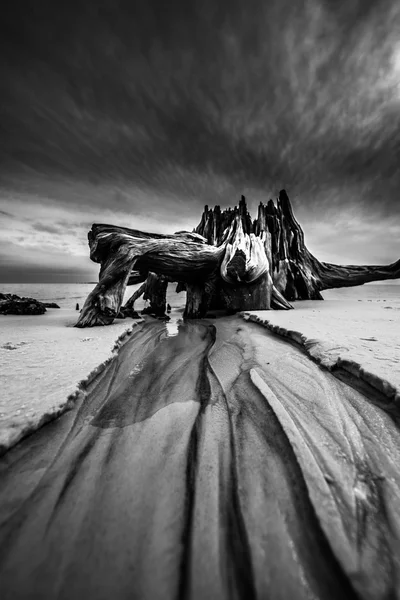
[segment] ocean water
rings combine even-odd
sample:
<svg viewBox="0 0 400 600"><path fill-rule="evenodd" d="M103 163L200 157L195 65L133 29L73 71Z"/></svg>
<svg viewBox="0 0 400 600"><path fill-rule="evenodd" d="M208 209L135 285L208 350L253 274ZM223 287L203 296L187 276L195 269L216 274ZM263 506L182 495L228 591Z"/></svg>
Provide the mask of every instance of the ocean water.
<svg viewBox="0 0 400 600"><path fill-rule="evenodd" d="M400 302L400 280L399 283L372 283L354 287L346 288L339 288L323 291L322 294L325 300L339 300L382 301Z"/></svg>
<svg viewBox="0 0 400 600"><path fill-rule="evenodd" d="M82 306L89 293L94 289L96 283L57 283L17 284L0 284L0 293L14 293L21 296L31 297L45 302L56 302L62 308L75 308L76 302ZM366 284L361 286L328 290L323 292L324 300L356 300L369 301L400 300L400 282L398 283ZM185 305L186 293L175 294L176 284L170 284L168 288L167 299L172 308L181 308ZM128 299L140 285L128 287L123 301ZM141 299L134 304L138 310L142 310L146 303Z"/></svg>
<svg viewBox="0 0 400 600"><path fill-rule="evenodd" d="M61 308L74 309L77 302L82 307L88 295L95 287L96 283L37 283L21 284L0 284L0 293L13 293L22 296L29 297L46 302L56 302ZM176 284L171 284L168 286L167 299L172 308L180 308L185 305L186 293L182 292L178 294L175 293ZM124 303L140 286L140 284L127 287L124 299ZM141 310L147 304L142 298L135 303L136 310Z"/></svg>

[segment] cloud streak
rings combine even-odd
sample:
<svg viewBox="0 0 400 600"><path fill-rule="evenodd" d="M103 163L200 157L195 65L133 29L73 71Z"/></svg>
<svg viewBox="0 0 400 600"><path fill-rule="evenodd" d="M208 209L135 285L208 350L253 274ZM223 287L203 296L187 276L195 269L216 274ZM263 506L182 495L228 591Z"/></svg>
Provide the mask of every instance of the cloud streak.
<svg viewBox="0 0 400 600"><path fill-rule="evenodd" d="M205 0L129 2L105 0L101 2L31 3L9 15L3 37L2 67L5 74L0 83L3 105L0 124L5 136L0 155L0 195L6 213L11 207L11 198L34 199L34 205L46 207L51 215L59 208L69 223L80 211L98 221L113 216L132 226L166 227L171 231L196 225L203 204L233 204L242 193L248 194L252 209L286 186L305 228L330 217L332 228L356 210L362 225L374 220L399 219L400 83L400 52L396 31L400 25L400 10L396 0L352 0L343 4L330 0L219 2ZM373 258L366 233L353 259ZM393 241L384 256L399 251ZM310 241L324 251L320 236ZM49 234L53 223L42 223Z"/></svg>

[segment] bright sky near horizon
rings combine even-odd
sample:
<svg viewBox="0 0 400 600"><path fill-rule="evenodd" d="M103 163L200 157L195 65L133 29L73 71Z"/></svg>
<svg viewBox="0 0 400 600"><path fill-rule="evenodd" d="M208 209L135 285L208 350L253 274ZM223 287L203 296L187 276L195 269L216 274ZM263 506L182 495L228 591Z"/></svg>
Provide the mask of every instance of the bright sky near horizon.
<svg viewBox="0 0 400 600"><path fill-rule="evenodd" d="M234 205L244 193L254 215L258 203L276 196L280 188L286 188L310 249L321 261L374 264L393 262L400 257L400 3L396 0L220 0L139 0L23 1L10 3L0 25L1 105L0 116L0 282L73 281L94 280L99 269L88 257L87 232L92 222L106 222L165 233L192 228L199 222L203 204Z"/></svg>

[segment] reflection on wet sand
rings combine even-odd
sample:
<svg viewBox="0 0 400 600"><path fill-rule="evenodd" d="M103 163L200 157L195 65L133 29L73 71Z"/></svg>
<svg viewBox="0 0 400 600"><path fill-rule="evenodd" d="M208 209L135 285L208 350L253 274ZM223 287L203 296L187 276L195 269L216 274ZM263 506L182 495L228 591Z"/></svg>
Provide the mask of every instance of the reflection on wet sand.
<svg viewBox="0 0 400 600"><path fill-rule="evenodd" d="M356 598L379 599L397 597L400 559L399 543L400 491L398 427L396 416L388 415L367 398L319 368L296 349L256 326L228 316L214 321L167 323L152 320L137 328L112 362L102 371L73 411L26 439L0 461L0 586L3 598L77 599L254 598Z"/></svg>

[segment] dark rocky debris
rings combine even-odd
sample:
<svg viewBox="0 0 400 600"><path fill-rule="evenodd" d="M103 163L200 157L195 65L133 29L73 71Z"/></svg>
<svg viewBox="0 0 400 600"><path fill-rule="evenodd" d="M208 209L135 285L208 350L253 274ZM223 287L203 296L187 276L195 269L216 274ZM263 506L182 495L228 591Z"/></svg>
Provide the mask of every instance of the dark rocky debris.
<svg viewBox="0 0 400 600"><path fill-rule="evenodd" d="M6 315L10 314L19 315L37 315L44 314L47 308L61 308L55 303L44 303L35 299L27 297L20 297L15 294L8 294L0 293L0 314Z"/></svg>

